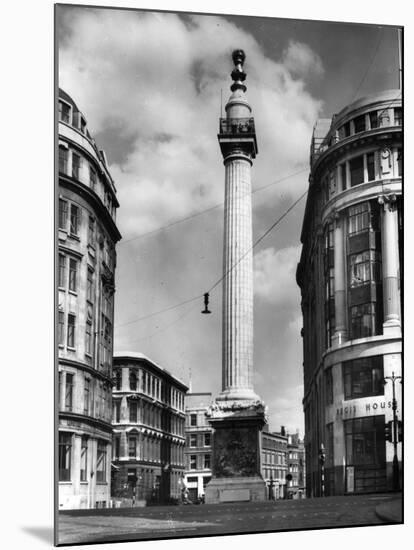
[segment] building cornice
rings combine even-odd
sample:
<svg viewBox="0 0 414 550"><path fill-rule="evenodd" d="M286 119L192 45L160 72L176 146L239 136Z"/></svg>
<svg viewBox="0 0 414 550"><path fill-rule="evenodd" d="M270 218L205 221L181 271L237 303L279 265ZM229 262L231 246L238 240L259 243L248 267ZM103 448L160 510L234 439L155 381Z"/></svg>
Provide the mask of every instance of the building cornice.
<svg viewBox="0 0 414 550"><path fill-rule="evenodd" d="M359 203L371 200L376 200L379 196L395 194L397 196L402 195L402 177L394 178L382 179L364 183L347 189L337 194L326 203L322 210L321 218L323 226L327 222L330 216L335 215L339 215L342 210Z"/></svg>
<svg viewBox="0 0 414 550"><path fill-rule="evenodd" d="M387 126L385 127L377 128L357 133L345 138L330 146L319 156L312 166L311 170L314 180L319 170L323 168L326 163L333 163L337 162L338 157L342 156L352 150L359 150L363 147L373 143L386 141L392 143L402 141L402 126Z"/></svg>
<svg viewBox="0 0 414 550"><path fill-rule="evenodd" d="M67 188L78 194L87 201L98 215L100 221L103 222L111 237L116 244L122 237L114 221L98 196L87 186L74 178L59 172L59 185Z"/></svg>
<svg viewBox="0 0 414 550"><path fill-rule="evenodd" d="M68 366L83 370L83 371L87 372L94 377L95 377L108 382L111 386L113 384L112 377L106 375L100 371L97 370L85 363L78 361L62 357L58 357L59 364Z"/></svg>
<svg viewBox="0 0 414 550"><path fill-rule="evenodd" d="M82 423L91 425L104 431L111 433L112 431L112 424L103 420L95 418L90 416L72 412L66 411L59 411L59 419L65 419L78 421ZM60 426L60 429L64 430L64 426Z"/></svg>

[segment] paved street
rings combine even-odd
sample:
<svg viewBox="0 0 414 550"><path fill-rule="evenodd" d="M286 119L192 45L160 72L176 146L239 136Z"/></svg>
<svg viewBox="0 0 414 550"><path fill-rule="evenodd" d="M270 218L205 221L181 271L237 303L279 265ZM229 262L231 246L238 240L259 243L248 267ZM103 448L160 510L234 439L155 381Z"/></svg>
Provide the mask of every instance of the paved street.
<svg viewBox="0 0 414 550"><path fill-rule="evenodd" d="M395 499L395 494L338 497L256 503L241 503L210 505L198 505L96 510L63 511L59 515L59 543L66 544L85 542L100 542L138 540L209 535L232 534L347 526L377 525L388 523L375 513L375 508Z"/></svg>

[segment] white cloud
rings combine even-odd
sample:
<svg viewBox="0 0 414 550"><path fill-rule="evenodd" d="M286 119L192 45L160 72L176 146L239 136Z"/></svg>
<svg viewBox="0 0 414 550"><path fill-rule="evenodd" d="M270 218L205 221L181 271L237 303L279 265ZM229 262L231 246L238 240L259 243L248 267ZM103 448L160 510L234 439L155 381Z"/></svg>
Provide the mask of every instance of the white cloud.
<svg viewBox="0 0 414 550"><path fill-rule="evenodd" d="M321 104L306 92L304 82L299 79L293 79L289 71L296 70L299 59L315 60L316 56L303 45L292 45L281 64L266 57L253 37L221 17L193 15L187 24L175 14L58 7L64 15L65 28L70 30L59 49L59 83L75 100L86 115L92 132L105 132L116 125L123 137L131 137L132 148L122 166L111 164L111 171L117 185L121 207L118 219L121 231L125 237L150 230L223 200L223 167L216 137L220 107L220 88L225 102L230 94L231 51L236 47L243 47L247 54L246 64L248 95L256 121L260 154L255 163L253 179L260 187L296 170L298 165L307 164L310 135ZM278 187L295 196L307 182L304 177L301 181L290 181ZM116 142L118 134L109 137Z"/></svg>
<svg viewBox="0 0 414 550"><path fill-rule="evenodd" d="M319 76L323 75L324 71L321 59L316 53L312 51L310 47L305 44L295 41L290 41L288 46L283 53L283 61L286 68L291 72L299 77L307 76L308 75Z"/></svg>
<svg viewBox="0 0 414 550"><path fill-rule="evenodd" d="M280 250L276 250L272 247L261 250L254 258L254 290L257 297L279 307L288 307L297 306L300 301L300 295L299 288L296 283L296 269L299 258L301 247L288 247Z"/></svg>
<svg viewBox="0 0 414 550"><path fill-rule="evenodd" d="M302 403L303 395L303 384L287 387L284 392L283 396L274 396L274 398L267 401L268 409L270 413L270 425L272 430L276 431L280 431L280 424L284 425L288 432L295 433L298 428L301 435L303 437L304 429L304 416Z"/></svg>

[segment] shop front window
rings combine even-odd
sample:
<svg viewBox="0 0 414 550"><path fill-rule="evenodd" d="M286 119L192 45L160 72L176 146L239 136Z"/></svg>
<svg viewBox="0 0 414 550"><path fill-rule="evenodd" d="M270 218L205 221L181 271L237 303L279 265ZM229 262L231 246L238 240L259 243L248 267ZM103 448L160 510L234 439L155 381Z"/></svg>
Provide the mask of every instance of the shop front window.
<svg viewBox="0 0 414 550"><path fill-rule="evenodd" d="M367 417L351 419L344 421L346 452L346 461L347 465L361 466L362 465L374 465L385 466L385 415L376 415Z"/></svg>

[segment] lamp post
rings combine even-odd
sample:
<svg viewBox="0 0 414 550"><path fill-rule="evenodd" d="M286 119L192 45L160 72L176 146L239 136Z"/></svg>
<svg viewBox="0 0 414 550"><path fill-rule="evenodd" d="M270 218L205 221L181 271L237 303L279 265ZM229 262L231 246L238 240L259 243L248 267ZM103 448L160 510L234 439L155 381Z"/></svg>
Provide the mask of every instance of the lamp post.
<svg viewBox="0 0 414 550"><path fill-rule="evenodd" d="M273 479L272 474L271 474L269 482L269 500L274 500L274 494L273 490L275 483Z"/></svg>
<svg viewBox="0 0 414 550"><path fill-rule="evenodd" d="M392 393L393 395L392 400L393 422L393 431L392 438L394 451L393 462L393 488L396 492L400 490L399 477L399 466L397 452L398 437L397 432L398 428L397 405L397 401L395 397L395 382L399 379L402 384L402 376L395 376L393 371L391 376L384 376L384 384L386 384L387 380L391 380L392 384Z"/></svg>
<svg viewBox="0 0 414 550"><path fill-rule="evenodd" d="M319 460L321 467L321 496L324 497L325 495L325 465L326 455L324 445L325 444L321 443L319 453Z"/></svg>

